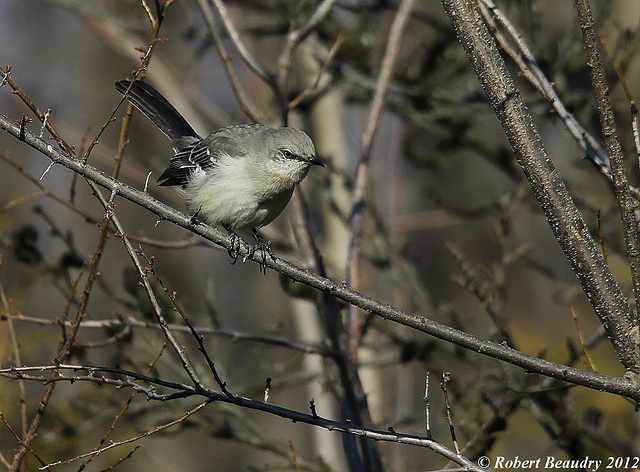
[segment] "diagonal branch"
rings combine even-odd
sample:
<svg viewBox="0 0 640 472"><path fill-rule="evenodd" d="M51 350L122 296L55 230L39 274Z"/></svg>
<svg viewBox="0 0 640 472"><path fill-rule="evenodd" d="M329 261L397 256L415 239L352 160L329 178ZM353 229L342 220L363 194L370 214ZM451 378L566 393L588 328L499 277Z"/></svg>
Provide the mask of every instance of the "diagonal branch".
<svg viewBox="0 0 640 472"><path fill-rule="evenodd" d="M499 53L493 38L481 18L475 0L441 0L462 45L497 116L500 121L516 157L526 176L552 230L588 298L605 329L620 361L629 372L636 375L640 373L640 348L637 342L638 329L633 312L626 301L573 202L564 183L555 169L532 119Z"/></svg>
<svg viewBox="0 0 640 472"><path fill-rule="evenodd" d="M354 182L354 192L349 216L350 236L346 269L347 281L357 289L359 285L360 257L360 242L364 217L364 209L369 178L370 157L388 89L390 84L394 65L401 46L402 37L413 7L413 0L403 0L401 3L392 25L380 72L371 104L366 127L362 135L360 156L357 165ZM358 316L352 308L349 313L352 342L351 350L354 355L360 338Z"/></svg>
<svg viewBox="0 0 640 472"><path fill-rule="evenodd" d="M264 123L264 119L259 111L251 101L243 87L241 82L233 66L231 59L231 54L227 52L216 26L214 18L207 0L197 0L197 2L202 14L213 43L224 65L231 84L233 88L240 105L247 116L256 123ZM234 32L229 36L233 39L235 47L242 53L241 57L246 61L248 65L253 65L252 70L263 80L269 84L274 83L269 72L265 70L248 52L241 41L231 21L228 17L228 13L223 4L220 4L223 10L218 9L218 12L222 19L226 28Z"/></svg>
<svg viewBox="0 0 640 472"><path fill-rule="evenodd" d="M168 324L160 307L152 287L148 279L147 272L143 267L139 260L138 255L127 238L125 230L121 225L118 218L113 212L113 203L106 200L96 187L93 192L105 209L107 217L114 225L116 229L116 233L123 243L136 269L141 280L141 283L153 308L158 323L165 337L178 357L185 371L197 388L201 390L205 388L199 377L186 355L185 351L168 327ZM111 193L117 193L117 189L113 189ZM93 182L90 183L95 186Z"/></svg>
<svg viewBox="0 0 640 472"><path fill-rule="evenodd" d="M518 74L528 80L551 106L577 144L584 150L586 158L609 180L613 180L609 158L599 141L592 136L566 107L549 79L542 70L531 50L520 33L511 23L501 10L490 0L479 0L480 10L492 33L495 37L500 47L514 62L520 69ZM640 198L640 190L634 186L631 190L636 198Z"/></svg>
<svg viewBox="0 0 640 472"><path fill-rule="evenodd" d="M587 58L586 62L590 70L593 88L596 96L597 108L604 137L605 146L610 160L615 193L620 209L636 302L636 307L640 307L640 236L638 230L638 223L635 217L635 207L627 179L621 145L618 135L604 70L599 51L600 42L596 32L588 0L576 0L581 29L584 39L584 46ZM639 320L637 312L633 322L637 327Z"/></svg>
<svg viewBox="0 0 640 472"><path fill-rule="evenodd" d="M287 84L294 51L299 44L324 20L331 10L337 0L322 0L304 24L299 28L293 28L288 32L286 41L282 49L278 62L278 73L273 87L278 100L282 116L283 125L287 126L288 117L288 113L291 107L288 103L287 92Z"/></svg>
<svg viewBox="0 0 640 472"><path fill-rule="evenodd" d="M232 20L228 11L222 0L211 0L216 9L224 27L235 48L244 62L259 78L272 87L275 83L275 75L266 69L249 51L240 37L240 35ZM197 0L201 10L207 17L208 6L206 0Z"/></svg>
<svg viewBox="0 0 640 472"><path fill-rule="evenodd" d="M66 152L72 155L74 154L74 150L72 146L68 145L57 132L47 119L45 122L45 117L49 114L42 113L38 108L22 91L10 77L11 66L7 66L5 71L0 68L0 74L2 77L2 81L0 81L0 85L8 84L33 113L42 121L44 126L61 148Z"/></svg>

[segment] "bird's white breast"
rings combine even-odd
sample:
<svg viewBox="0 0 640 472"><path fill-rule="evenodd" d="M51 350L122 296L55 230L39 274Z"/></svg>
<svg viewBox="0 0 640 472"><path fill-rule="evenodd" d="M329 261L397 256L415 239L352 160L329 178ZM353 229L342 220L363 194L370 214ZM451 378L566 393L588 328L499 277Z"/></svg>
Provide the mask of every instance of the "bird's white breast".
<svg viewBox="0 0 640 472"><path fill-rule="evenodd" d="M198 217L212 225L222 225L234 229L259 227L267 224L280 214L290 199L295 185L305 175L271 175L265 162L257 162L243 157L219 156L214 168L206 172L199 168L195 169L191 179L183 190L184 196L192 212L198 211Z"/></svg>

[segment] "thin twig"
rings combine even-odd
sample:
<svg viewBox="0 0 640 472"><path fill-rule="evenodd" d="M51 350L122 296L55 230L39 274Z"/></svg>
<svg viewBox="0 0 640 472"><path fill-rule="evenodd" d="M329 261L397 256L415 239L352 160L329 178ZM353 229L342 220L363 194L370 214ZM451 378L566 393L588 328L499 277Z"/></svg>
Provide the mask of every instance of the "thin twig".
<svg viewBox="0 0 640 472"><path fill-rule="evenodd" d="M101 221L90 214L77 207L72 197L68 200L63 198L50 190L37 179L26 171L23 167L13 160L6 154L0 152L0 159L2 159L10 165L26 178L40 189L40 192L27 196L13 200L6 205L2 211L8 211L20 205L37 199L43 197L48 197L66 207L85 220L86 223L94 225ZM129 239L134 242L142 243L160 248L183 249L202 245L211 246L203 241L197 240L190 235L181 240L173 241L166 241L154 239L138 235L129 235ZM108 230L113 233L115 230L111 228ZM75 178L79 174L73 174Z"/></svg>
<svg viewBox="0 0 640 472"><path fill-rule="evenodd" d="M5 71L0 67L0 73L3 77L2 84L8 84L12 88L14 92L36 116L45 126L47 130L62 149L67 153L72 156L74 155L74 149L63 140L51 124L49 120L45 120L45 114L40 112L36 105L28 97L17 85L10 76L11 66L7 66Z"/></svg>
<svg viewBox="0 0 640 472"><path fill-rule="evenodd" d="M571 307L572 318L573 318L579 338L582 349L586 357L588 367L594 372L598 372L598 370L595 366L589 349L586 344L583 331L580 324L575 308Z"/></svg>
<svg viewBox="0 0 640 472"><path fill-rule="evenodd" d="M267 377L266 381L265 382L265 387L263 399L264 402L268 404L269 400L271 389L271 381L272 381L271 377Z"/></svg>
<svg viewBox="0 0 640 472"><path fill-rule="evenodd" d="M227 72L229 79L240 105L247 116L256 123L264 123L264 119L257 108L252 102L244 89L231 61L231 55L227 52L216 26L214 17L208 4L207 0L197 0L198 5L202 13L204 21L207 26L209 33ZM260 65L256 71L258 77L270 84L274 81L268 78L271 77ZM236 33L232 36L237 42L236 46L240 51L244 51L252 59L251 64L258 65L257 61L250 56ZM220 3L225 12L225 16L218 10L219 15L226 21L225 28L230 27L235 33L235 28L226 14L226 8ZM266 75L261 75L261 72Z"/></svg>
<svg viewBox="0 0 640 472"><path fill-rule="evenodd" d="M145 438L162 431L170 427L183 422L190 416L206 406L210 402L206 401L188 411L181 417L168 423L158 426L151 430L134 437L125 440L114 442L97 450L82 454L79 455L70 459L62 460L51 463L39 468L39 470L50 469L48 468L70 463L83 458L98 455L110 449L134 442Z"/></svg>
<svg viewBox="0 0 640 472"><path fill-rule="evenodd" d="M413 0L402 0L390 31L385 52L366 124L366 128L362 135L360 155L357 165L354 181L354 189L349 219L350 231L350 238L346 266L347 280L354 288L359 289L360 251L360 240L363 228L364 210L366 194L369 178L369 162L375 136L384 104L386 94L391 78L395 62L399 51L404 30L409 19L413 6ZM359 326L359 312L353 307L349 308L349 327L351 339L351 354L355 356L360 337Z"/></svg>
<svg viewBox="0 0 640 472"><path fill-rule="evenodd" d="M294 445L292 440L289 440L288 443L292 461L295 468L296 472L302 472L302 469L298 461Z"/></svg>
<svg viewBox="0 0 640 472"><path fill-rule="evenodd" d="M496 7L492 0L479 0L480 9L486 22L491 26L491 31L501 47L520 68L519 74L528 80L549 103L557 116L561 119L566 129L585 153L586 159L598 168L608 180L613 181L609 157L601 145L599 140L594 138L567 109L551 83L542 70L525 40L500 9ZM640 198L640 189L632 185L631 191L636 198Z"/></svg>
<svg viewBox="0 0 640 472"><path fill-rule="evenodd" d="M47 470L52 472L50 468L44 464L46 464L39 456L29 445L24 442L11 426L6 419L2 413L0 413L0 419L5 425L22 447L34 456L43 466L40 470Z"/></svg>
<svg viewBox="0 0 640 472"><path fill-rule="evenodd" d="M100 235L96 249L91 260L87 279L85 283L75 317L71 323L71 327L69 333L65 330L63 334L64 343L53 362L58 365L64 362L70 354L80 325L82 321L86 316L86 309L91 293L92 289L98 273L98 267L106 241L106 228L109 221L105 218L102 223L100 229ZM46 409L55 387L56 383L50 383L38 405L38 408L27 433L24 439L24 443L28 446L36 436L42 417ZM27 451L27 447L22 447L16 451L10 471L13 472L17 471ZM99 193L95 183L87 180L96 193ZM67 308L71 307L68 299Z"/></svg>
<svg viewBox="0 0 640 472"><path fill-rule="evenodd" d="M19 342L14 323L12 319L10 304L5 292L3 284L0 283L0 299L2 303L7 321L8 329L13 349L13 356L16 365L23 365ZM20 380L18 383L18 392L19 396L18 400L20 405L20 423L22 434L25 438L28 430L27 404L26 399L26 391L24 382ZM0 256L0 270L2 267L3 260Z"/></svg>
<svg viewBox="0 0 640 472"><path fill-rule="evenodd" d="M140 65L133 75L129 88L133 87L133 82L139 79L145 72L151 60L155 44L162 40L159 36L160 27L164 18L164 11L173 1L165 1L162 7L157 2L159 18L156 18L151 11L145 0L141 3L146 12L151 24L151 33L147 48L144 55L141 59ZM116 176L120 167L120 163L126 142L126 137L133 108L132 104L128 102L127 115L123 122L121 129L121 134L116 157L113 167L112 175ZM115 116L119 108L127 99L124 93L88 147L83 156L83 161L86 163L93 149L98 143L99 139L109 124L115 120Z"/></svg>
<svg viewBox="0 0 640 472"><path fill-rule="evenodd" d="M451 415L451 406L449 401L447 385L451 375L450 372L443 372L442 377L442 381L440 384L441 389L442 389L445 402L446 415L454 448L457 454L460 454L460 450L459 448Z"/></svg>
<svg viewBox="0 0 640 472"><path fill-rule="evenodd" d="M315 354L327 357L337 357L341 354L322 346L280 338L275 336L263 335L223 328L218 328L207 326L198 326L193 328L199 333L222 337L234 342L252 342L281 347L302 352L308 354ZM156 324L138 320L128 317L120 317L111 319L93 320L85 320L82 324L82 329L97 329L101 330L108 328L116 330L130 328L151 329L156 330L161 328ZM20 314L10 315L11 320L42 325L53 325L58 326L62 323L70 328L70 322L57 319L47 319ZM172 332L190 332L191 329L187 326L176 324L166 324Z"/></svg>
<svg viewBox="0 0 640 472"><path fill-rule="evenodd" d="M126 100L126 94L123 94L119 101L112 110L108 118L103 124L83 155L83 162L86 163L93 149L98 143L99 139L102 135L110 123L115 122L115 116L120 107ZM139 67L134 74L129 89L137 79L143 74L146 69L146 65L150 59L153 49L154 41L149 44L146 54L142 59L143 65ZM125 120L125 125L121 129L126 130L128 126L128 120L130 120L132 106L129 102L128 107L128 112L129 118ZM120 154L124 151L124 147L122 143L122 134L118 150L118 154ZM114 163L114 173L119 169L119 159L116 159Z"/></svg>
<svg viewBox="0 0 640 472"><path fill-rule="evenodd" d="M168 295L174 307L174 310L178 312L187 326L190 332L198 344L198 349L204 357L216 382L223 393L227 394L231 398L234 396L226 389L226 382L223 381L218 373L213 361L210 356L204 344L204 337L196 329L191 322L189 318L178 302L175 292L170 292L159 275L155 270L154 266L155 258L148 258L140 248L137 252L140 256L144 257L149 265L145 272L151 273L161 286L162 290Z"/></svg>
<svg viewBox="0 0 640 472"><path fill-rule="evenodd" d="M430 419L430 409L429 386L429 373L427 373L425 377L425 393L423 398L425 405L425 414L426 438L432 438L431 432Z"/></svg>
<svg viewBox="0 0 640 472"><path fill-rule="evenodd" d="M23 368L0 369L0 375L10 378L22 378L33 381L48 382L68 381L72 382L85 381L96 383L110 384L116 386L133 388L147 395L149 399L163 401L173 398L182 398L196 395L206 397L208 401L196 408L200 408L209 402L216 401L230 403L247 408L272 414L296 422L312 425L332 431L345 433L379 441L385 441L427 448L472 471L483 472L481 468L460 454L431 439L419 436L404 434L393 431L385 431L361 427L351 422L339 422L327 419L317 415L307 414L281 407L272 404L235 395L231 398L224 393L212 390L198 390L191 386L168 382L120 369L107 367L70 365L58 366L35 366ZM24 373L30 371L37 372L55 369L83 370L89 370L91 375L82 375L46 377L32 376ZM148 382L155 383L178 390L173 394L159 394L153 389L144 387L128 379L130 378L143 379ZM125 380L116 379L94 375L101 371L113 373L125 376ZM117 443L117 445L125 444L144 437L148 432L137 437ZM79 458L105 450L105 447L99 451L82 454ZM107 447L116 447L112 445Z"/></svg>
<svg viewBox="0 0 640 472"><path fill-rule="evenodd" d="M109 428L94 449L95 454L87 457L83 463L78 469L78 472L80 472L85 469L88 464L97 456L97 453L114 430L117 424L127 410L138 393L138 391L134 390L118 413L116 415ZM165 342L161 348L153 361L149 363L145 372L145 375L149 375L153 367L163 354L166 344Z"/></svg>
<svg viewBox="0 0 640 472"><path fill-rule="evenodd" d="M185 397L202 393L195 387L177 382L169 381L116 367L69 364L61 364L57 365L44 365L20 367L14 366L0 369L0 375L6 378L15 379L22 378L32 381L39 381L46 384L64 381L72 382L79 380L95 383L103 382L121 387L128 387L136 389L144 393L151 399L166 399L166 394L159 394L153 387L145 387L140 383L135 383L130 379L136 379L143 382L164 387L177 391L170 395ZM87 371L88 375L63 375L62 370L81 371ZM99 372L115 374L124 377L124 380L115 378L108 378L103 375L97 376ZM25 374L27 372L51 372L52 376L48 377Z"/></svg>
<svg viewBox="0 0 640 472"><path fill-rule="evenodd" d="M278 73L273 88L276 93L281 112L283 124L286 125L289 111L286 94L288 89L287 85L294 51L299 44L324 20L331 10L336 0L323 0L315 9L304 24L299 28L295 28L291 27L279 58L278 65Z"/></svg>
<svg viewBox="0 0 640 472"><path fill-rule="evenodd" d="M272 86L275 80L275 76L264 67L249 51L242 40L236 28L224 3L220 0L211 0L232 43L247 66L262 80L269 85ZM208 9L205 2L204 4L201 0L197 0L202 11Z"/></svg>
<svg viewBox="0 0 640 472"><path fill-rule="evenodd" d="M346 35L341 32L338 35L327 56L313 83L303 91L288 104L288 108L292 109L296 107L304 100L311 95L315 93L318 89L319 84L323 76L331 64L340 47L346 42Z"/></svg>
<svg viewBox="0 0 640 472"><path fill-rule="evenodd" d="M113 464L107 468L100 471L101 472L105 472L113 469L125 461L131 458L134 452L138 450L141 446L140 445L136 445L125 457L121 458L118 460Z"/></svg>
<svg viewBox="0 0 640 472"><path fill-rule="evenodd" d="M116 215L111 211L110 218L116 229L116 234L122 241L140 277L142 285L152 306L159 325L165 337L178 357L185 371L197 388L204 389L204 385L186 355L183 348L169 329L166 320L158 303L157 299L148 279L147 272L142 266L138 258L138 251L133 248L127 237L124 229L121 225ZM96 196L107 212L109 209L109 202L107 202L98 190Z"/></svg>

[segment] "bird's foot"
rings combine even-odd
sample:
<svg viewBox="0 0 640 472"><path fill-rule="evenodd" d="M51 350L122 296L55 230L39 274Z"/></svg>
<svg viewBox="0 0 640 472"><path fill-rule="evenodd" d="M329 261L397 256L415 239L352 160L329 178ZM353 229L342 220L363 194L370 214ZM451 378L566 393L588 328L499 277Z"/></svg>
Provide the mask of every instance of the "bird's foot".
<svg viewBox="0 0 640 472"><path fill-rule="evenodd" d="M266 275L266 271L267 267L265 261L266 263L267 255L273 262L277 262L277 258L272 249L270 241L264 242L260 239L259 235L255 227L252 231L258 243L251 249L250 254L251 258L257 252L259 252L261 257L261 262L259 262L259 267L261 272Z"/></svg>
<svg viewBox="0 0 640 472"><path fill-rule="evenodd" d="M196 224L198 221L198 217L200 212L202 208L202 206L200 206L191 217L190 219L190 223L192 224Z"/></svg>
<svg viewBox="0 0 640 472"><path fill-rule="evenodd" d="M252 259L257 252L260 256L259 266L262 273L266 274L267 265L265 263L268 256L272 261L276 262L277 258L272 249L269 241L265 243L260 239L259 235L255 229L252 230L257 242L255 246L249 245L243 238L230 228L225 228L230 238L230 244L228 248L228 253L232 260L231 265L235 264L240 257L243 263L248 259Z"/></svg>
<svg viewBox="0 0 640 472"><path fill-rule="evenodd" d="M260 271L266 276L267 265L266 264L267 255L273 262L277 262L277 258L274 253L271 247L271 243L269 241L265 243L266 242L259 241L253 248L253 253L259 251L261 257L261 261L259 264Z"/></svg>
<svg viewBox="0 0 640 472"><path fill-rule="evenodd" d="M240 252L243 247L248 248L246 254L251 254L251 248L239 235L229 228L226 228L228 234L230 238L230 244L228 248L228 253L232 260L231 265L235 264L240 256ZM246 261L247 255L243 255L243 262Z"/></svg>

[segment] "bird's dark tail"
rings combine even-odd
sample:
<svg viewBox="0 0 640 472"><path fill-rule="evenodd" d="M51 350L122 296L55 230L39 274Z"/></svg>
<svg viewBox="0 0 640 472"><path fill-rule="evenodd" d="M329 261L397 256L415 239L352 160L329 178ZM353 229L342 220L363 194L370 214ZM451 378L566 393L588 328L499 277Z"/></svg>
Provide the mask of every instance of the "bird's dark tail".
<svg viewBox="0 0 640 472"><path fill-rule="evenodd" d="M141 112L145 115L169 138L173 141L175 148L181 148L187 145L200 140L201 138L178 111L152 86L144 82L136 81L131 87L131 81L127 80L122 80L115 83L116 89L122 94Z"/></svg>

